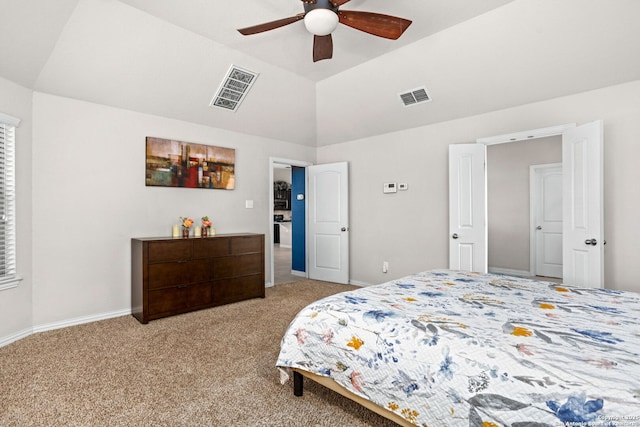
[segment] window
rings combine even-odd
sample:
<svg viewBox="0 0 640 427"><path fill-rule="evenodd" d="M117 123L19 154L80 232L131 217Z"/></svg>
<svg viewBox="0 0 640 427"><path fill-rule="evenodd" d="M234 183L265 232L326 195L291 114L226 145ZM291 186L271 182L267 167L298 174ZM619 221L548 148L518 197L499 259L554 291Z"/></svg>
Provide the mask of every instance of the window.
<svg viewBox="0 0 640 427"><path fill-rule="evenodd" d="M15 129L19 124L19 120L10 116L0 113L0 290L16 287L20 279L16 272L15 202Z"/></svg>

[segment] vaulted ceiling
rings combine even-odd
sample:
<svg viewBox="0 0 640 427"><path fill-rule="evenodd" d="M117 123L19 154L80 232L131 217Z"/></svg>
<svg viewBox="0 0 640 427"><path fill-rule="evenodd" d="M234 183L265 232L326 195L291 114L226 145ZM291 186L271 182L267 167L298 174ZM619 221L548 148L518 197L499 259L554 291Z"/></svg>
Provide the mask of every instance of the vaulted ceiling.
<svg viewBox="0 0 640 427"><path fill-rule="evenodd" d="M401 38L392 42L340 25L333 34L334 58L314 63L311 57L313 38L300 22L253 36L241 36L236 29L295 15L303 11L301 0L235 0L231 3L212 0L0 0L4 18L0 31L0 76L37 91L309 146L328 145L482 113L640 79L639 0L351 0L340 9L378 12L414 21ZM260 74L249 94L236 113L208 105L232 63ZM425 86L433 101L405 108L400 100L399 93Z"/></svg>

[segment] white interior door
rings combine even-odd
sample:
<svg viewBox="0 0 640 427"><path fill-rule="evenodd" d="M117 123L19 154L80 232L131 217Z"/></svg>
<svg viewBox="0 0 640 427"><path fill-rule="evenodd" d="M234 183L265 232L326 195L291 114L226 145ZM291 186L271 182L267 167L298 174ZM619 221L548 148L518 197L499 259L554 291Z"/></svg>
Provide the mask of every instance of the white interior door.
<svg viewBox="0 0 640 427"><path fill-rule="evenodd" d="M603 121L595 121L563 132L563 225L563 281L568 284L590 287L603 287L604 281L603 186Z"/></svg>
<svg viewBox="0 0 640 427"><path fill-rule="evenodd" d="M557 164L531 166L532 190L531 198L532 212L532 226L535 260L534 265L534 275L557 278L562 278L563 261L562 246L562 226L563 222L562 203L562 164Z"/></svg>
<svg viewBox="0 0 640 427"><path fill-rule="evenodd" d="M482 144L451 144L449 148L449 242L449 268L453 269L486 273L488 268L487 251L487 221L486 160L486 146Z"/></svg>
<svg viewBox="0 0 640 427"><path fill-rule="evenodd" d="M349 253L348 166L347 162L317 165L307 167L308 191L308 232L307 236L308 270L309 278L326 281L347 284L349 280Z"/></svg>

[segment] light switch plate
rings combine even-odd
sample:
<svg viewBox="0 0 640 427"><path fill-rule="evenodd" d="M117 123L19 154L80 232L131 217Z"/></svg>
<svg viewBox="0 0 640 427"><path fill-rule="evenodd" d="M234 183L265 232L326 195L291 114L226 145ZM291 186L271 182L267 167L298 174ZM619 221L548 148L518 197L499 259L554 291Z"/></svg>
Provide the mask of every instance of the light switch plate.
<svg viewBox="0 0 640 427"><path fill-rule="evenodd" d="M253 209L254 205L254 201L252 200L246 200L245 203L245 207L248 209Z"/></svg>
<svg viewBox="0 0 640 427"><path fill-rule="evenodd" d="M398 189L402 191L404 191L408 190L408 184L406 183L399 183L398 185Z"/></svg>

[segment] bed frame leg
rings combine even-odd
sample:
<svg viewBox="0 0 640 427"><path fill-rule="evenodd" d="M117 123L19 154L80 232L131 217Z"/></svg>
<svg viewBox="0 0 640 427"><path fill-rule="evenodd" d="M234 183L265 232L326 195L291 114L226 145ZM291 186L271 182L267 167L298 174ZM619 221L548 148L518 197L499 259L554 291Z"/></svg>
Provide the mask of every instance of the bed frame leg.
<svg viewBox="0 0 640 427"><path fill-rule="evenodd" d="M293 372L294 394L295 396L299 397L303 395L303 375L298 372Z"/></svg>

